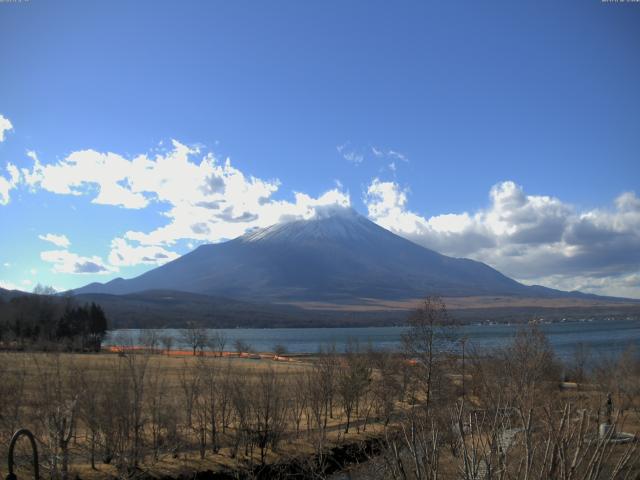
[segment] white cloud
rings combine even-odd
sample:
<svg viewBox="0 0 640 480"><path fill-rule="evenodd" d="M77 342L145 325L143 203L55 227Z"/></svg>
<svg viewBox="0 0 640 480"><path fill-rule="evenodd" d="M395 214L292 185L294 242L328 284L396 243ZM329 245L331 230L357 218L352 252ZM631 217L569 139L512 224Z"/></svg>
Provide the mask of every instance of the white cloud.
<svg viewBox="0 0 640 480"><path fill-rule="evenodd" d="M408 163L408 158L403 154L399 152L392 150L387 150L379 149L375 147L372 147L372 151L375 156L381 158L390 158L400 160Z"/></svg>
<svg viewBox="0 0 640 480"><path fill-rule="evenodd" d="M8 162L7 167L7 171L9 172L10 176L9 181L13 186L17 185L20 180L20 173L18 168L14 165Z"/></svg>
<svg viewBox="0 0 640 480"><path fill-rule="evenodd" d="M397 159L402 161L407 162L409 161L406 155L402 153L392 150L388 150L387 154L389 157Z"/></svg>
<svg viewBox="0 0 640 480"><path fill-rule="evenodd" d="M1 114L0 115L0 142L3 142L5 139L5 132L7 132L13 130L13 126L11 122L5 117Z"/></svg>
<svg viewBox="0 0 640 480"><path fill-rule="evenodd" d="M21 281L21 284L24 286L28 286L32 285L32 281L28 279L25 279Z"/></svg>
<svg viewBox="0 0 640 480"><path fill-rule="evenodd" d="M395 150L372 146L371 148L371 152L375 157L379 159L388 161L387 168L395 175L398 169L399 162L409 163L408 157L404 154Z"/></svg>
<svg viewBox="0 0 640 480"><path fill-rule="evenodd" d="M504 273L526 283L536 283L569 290L578 289L603 294L640 296L640 285L629 286L629 279L640 273L640 199L632 192L623 193L615 200L613 209L601 209L582 212L554 197L539 195L527 195L521 187L511 181L501 182L490 189L490 206L473 213L463 212L426 217L412 211L407 206L407 191L394 182L384 182L375 178L368 187L365 198L370 218L385 227L415 242L448 255L469 257L488 263Z"/></svg>
<svg viewBox="0 0 640 480"><path fill-rule="evenodd" d="M126 239L120 238L112 239L111 246L111 251L108 258L110 264L118 267L145 264L159 265L178 258L178 254L158 246L132 246Z"/></svg>
<svg viewBox="0 0 640 480"><path fill-rule="evenodd" d="M20 180L20 175L19 171L15 165L8 163L6 169L9 174L9 178L3 177L5 176L0 176L0 205L7 205L10 200L10 191L16 187Z"/></svg>
<svg viewBox="0 0 640 480"><path fill-rule="evenodd" d="M171 220L168 224L150 232L128 231L125 235L125 239L137 242L141 245L171 245L180 239L214 242L237 237L251 229L265 227L283 221L296 218L310 218L318 207L335 204L345 206L350 204L349 195L336 189L329 190L317 198L298 192L294 194L295 202L269 200L251 191L251 185L244 182L228 182L227 199L217 198L214 209L211 205L204 205L200 202L182 202L176 205L166 214Z"/></svg>
<svg viewBox="0 0 640 480"><path fill-rule="evenodd" d="M364 159L364 155L358 152L349 146L349 142L346 143L338 146L337 145L336 149L341 156L346 160L354 165L358 165L362 163Z"/></svg>
<svg viewBox="0 0 640 480"><path fill-rule="evenodd" d="M107 274L118 270L113 267L108 265L98 256L84 257L68 251L69 250L51 250L41 252L40 257L45 262L53 263L53 273L60 273L85 274Z"/></svg>
<svg viewBox="0 0 640 480"><path fill-rule="evenodd" d="M162 214L167 220L166 224L151 231L128 231L112 241L109 262L116 267L141 263L160 264L176 257L176 253L165 248L178 241L215 242L236 237L251 229L268 226L283 220L294 218L307 218L313 214L316 208L332 204L350 205L349 194L342 191L341 187L334 188L317 197L294 192L294 201L277 200L273 198L281 185L277 179L263 179L247 175L232 165L230 160L219 161L213 154L203 154L198 150L173 141L171 149L152 155L139 155L129 159L114 153L102 153L92 150L74 152L61 161L44 165L34 152L27 152L34 162L32 169L23 169L21 176L30 187L64 195L89 196L92 202L134 209L145 208L153 204L163 208Z"/></svg>
<svg viewBox="0 0 640 480"><path fill-rule="evenodd" d="M39 235L38 238L45 241L49 242L59 247L63 248L67 248L70 246L70 242L65 235L58 235L50 233L44 235Z"/></svg>
<svg viewBox="0 0 640 480"><path fill-rule="evenodd" d="M134 191L130 183L133 176L143 172L145 168L145 157L139 157L131 161L112 153L100 153L93 150L76 151L56 164L45 165L40 163L34 152L29 152L34 160L33 170L25 172L26 183L34 187L38 187L53 193L73 195L94 194L92 202L98 204L121 206L127 208L142 208L148 205L148 199L141 191Z"/></svg>
<svg viewBox="0 0 640 480"><path fill-rule="evenodd" d="M9 203L10 197L9 192L13 187L9 180L0 175L0 205L5 205Z"/></svg>

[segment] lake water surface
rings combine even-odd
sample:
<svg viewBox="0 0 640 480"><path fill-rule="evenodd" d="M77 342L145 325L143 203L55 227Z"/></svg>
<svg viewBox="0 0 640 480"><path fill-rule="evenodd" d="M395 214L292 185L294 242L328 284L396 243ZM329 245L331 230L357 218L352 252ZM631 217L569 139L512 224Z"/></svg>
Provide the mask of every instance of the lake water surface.
<svg viewBox="0 0 640 480"><path fill-rule="evenodd" d="M235 340L241 340L250 345L254 351L273 351L275 345L283 345L289 353L316 353L320 348L335 344L338 351L343 351L350 340L356 340L362 346L370 345L379 349L397 349L401 347L401 335L406 332L406 327L372 327L368 328L332 328L230 329L219 329L227 338L226 350L232 350ZM595 320L591 321L544 324L540 327L546 334L557 355L562 358L571 358L578 343L586 346L592 357L617 355L631 345L640 346L640 320ZM516 325L467 325L459 328L455 335L467 337L467 345L481 349L500 346L510 341L520 326ZM130 344L138 344L140 330L129 329L110 331L105 342L106 345ZM160 330L160 335L171 335L174 339L174 348L188 348L182 341L180 330L172 329Z"/></svg>

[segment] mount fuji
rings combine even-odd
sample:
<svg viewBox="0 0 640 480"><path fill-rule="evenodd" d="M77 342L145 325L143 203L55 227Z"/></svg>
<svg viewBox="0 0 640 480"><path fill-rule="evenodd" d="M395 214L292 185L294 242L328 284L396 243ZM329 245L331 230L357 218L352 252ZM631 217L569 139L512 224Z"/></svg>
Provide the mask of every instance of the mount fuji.
<svg viewBox="0 0 640 480"><path fill-rule="evenodd" d="M563 292L538 286L525 286L483 263L469 259L448 257L418 245L381 227L349 208L318 210L312 219L290 221L254 231L224 243L203 245L177 259L131 279L116 279L104 284L94 283L75 290L76 294L94 293L120 295L152 290L177 291L270 303L329 302L335 304L357 304L363 300L399 301L433 295L447 297L496 296L548 298L569 297L594 297L576 292Z"/></svg>

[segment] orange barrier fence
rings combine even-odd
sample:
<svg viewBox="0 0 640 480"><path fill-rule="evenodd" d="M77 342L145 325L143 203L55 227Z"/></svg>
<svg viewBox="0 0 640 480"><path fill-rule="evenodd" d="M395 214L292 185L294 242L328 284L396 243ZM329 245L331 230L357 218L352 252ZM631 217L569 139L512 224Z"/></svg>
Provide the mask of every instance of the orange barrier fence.
<svg viewBox="0 0 640 480"><path fill-rule="evenodd" d="M195 352L196 356L221 357L230 357L254 359L261 359L288 362L296 362L297 360L290 357L268 353L264 353L232 352L228 351L218 352L205 350ZM141 346L118 346L112 345L110 346L104 346L101 350L111 353L143 352L160 353L169 356L181 357L188 356L194 356L193 350L179 350L151 349Z"/></svg>

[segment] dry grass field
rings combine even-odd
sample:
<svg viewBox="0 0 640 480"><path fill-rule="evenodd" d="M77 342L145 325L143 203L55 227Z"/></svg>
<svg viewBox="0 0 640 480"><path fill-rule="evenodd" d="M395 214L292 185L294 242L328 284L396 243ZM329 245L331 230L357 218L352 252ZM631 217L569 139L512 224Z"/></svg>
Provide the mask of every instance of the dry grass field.
<svg viewBox="0 0 640 480"><path fill-rule="evenodd" d="M380 430L371 415L372 404L367 404L369 417L363 429L363 418L356 420L349 432L345 433L345 416L337 398L331 399L330 411L324 411L324 403L312 407L304 389L312 387L307 382L315 382L314 368L317 358L285 362L265 359L192 355L188 354L151 354L138 351L125 354L27 353L0 353L1 377L7 393L2 413L2 455L6 456L6 448L12 431L25 426L35 432L40 448L40 459L44 472L52 468L50 457L55 457L60 469L63 454L56 444L65 433L57 431L59 425L52 426L48 416L59 420L73 409L74 423L68 446L69 475L78 475L82 478L104 478L123 475L122 466L113 461L105 463L105 450L120 451L124 458L131 454L123 444L132 439L108 438L111 434L124 437L128 433L108 431L113 421L120 422L128 429L136 430L136 415L140 416L140 436L139 469L157 476L175 476L190 471L245 468L248 463L265 463L313 455L319 442L322 448L360 440ZM278 436L277 449L266 446L262 460L254 441L243 439L238 423L260 422L265 421L260 425L246 425L247 430L263 428ZM21 441L18 448L19 471L29 477L27 441ZM211 428L218 428L215 450L211 443ZM93 427L107 431L98 433L93 448L91 439ZM91 468L91 449L95 449L94 468ZM2 462L0 475L7 475ZM204 375L214 375L205 382ZM271 414L276 420L264 419Z"/></svg>
<svg viewBox="0 0 640 480"><path fill-rule="evenodd" d="M186 478L199 471L226 472L227 478L284 478L295 473L300 478L324 478L330 472L367 459L363 478L414 479L577 479L604 480L640 478L637 437L640 433L640 361L634 351L588 370L578 360L559 366L544 335L533 326L521 331L509 346L461 358L435 351L437 308L427 305L430 310L414 323L402 353L364 351L354 344L342 355L331 351L290 361L276 361L267 355L243 357L139 350L93 354L0 352L0 383L3 389L0 429L1 455L5 457L9 438L18 427L30 428L37 437L43 476L62 479L143 478ZM18 446L19 478L30 477L26 441ZM345 454L341 446L361 444L360 452ZM608 434L599 435L602 423L612 425ZM7 475L2 462L0 475Z"/></svg>
<svg viewBox="0 0 640 480"><path fill-rule="evenodd" d="M551 308L560 309L606 307L626 307L633 308L636 313L639 307L638 302L611 300L604 298L548 298L501 296L468 296L466 297L446 297L442 298L449 310L483 309L520 308ZM291 302L290 304L309 310L362 311L362 312L389 311L397 310L402 311L411 311L418 307L424 300L420 298L412 298L398 301L372 298L360 298L357 303L305 302Z"/></svg>

